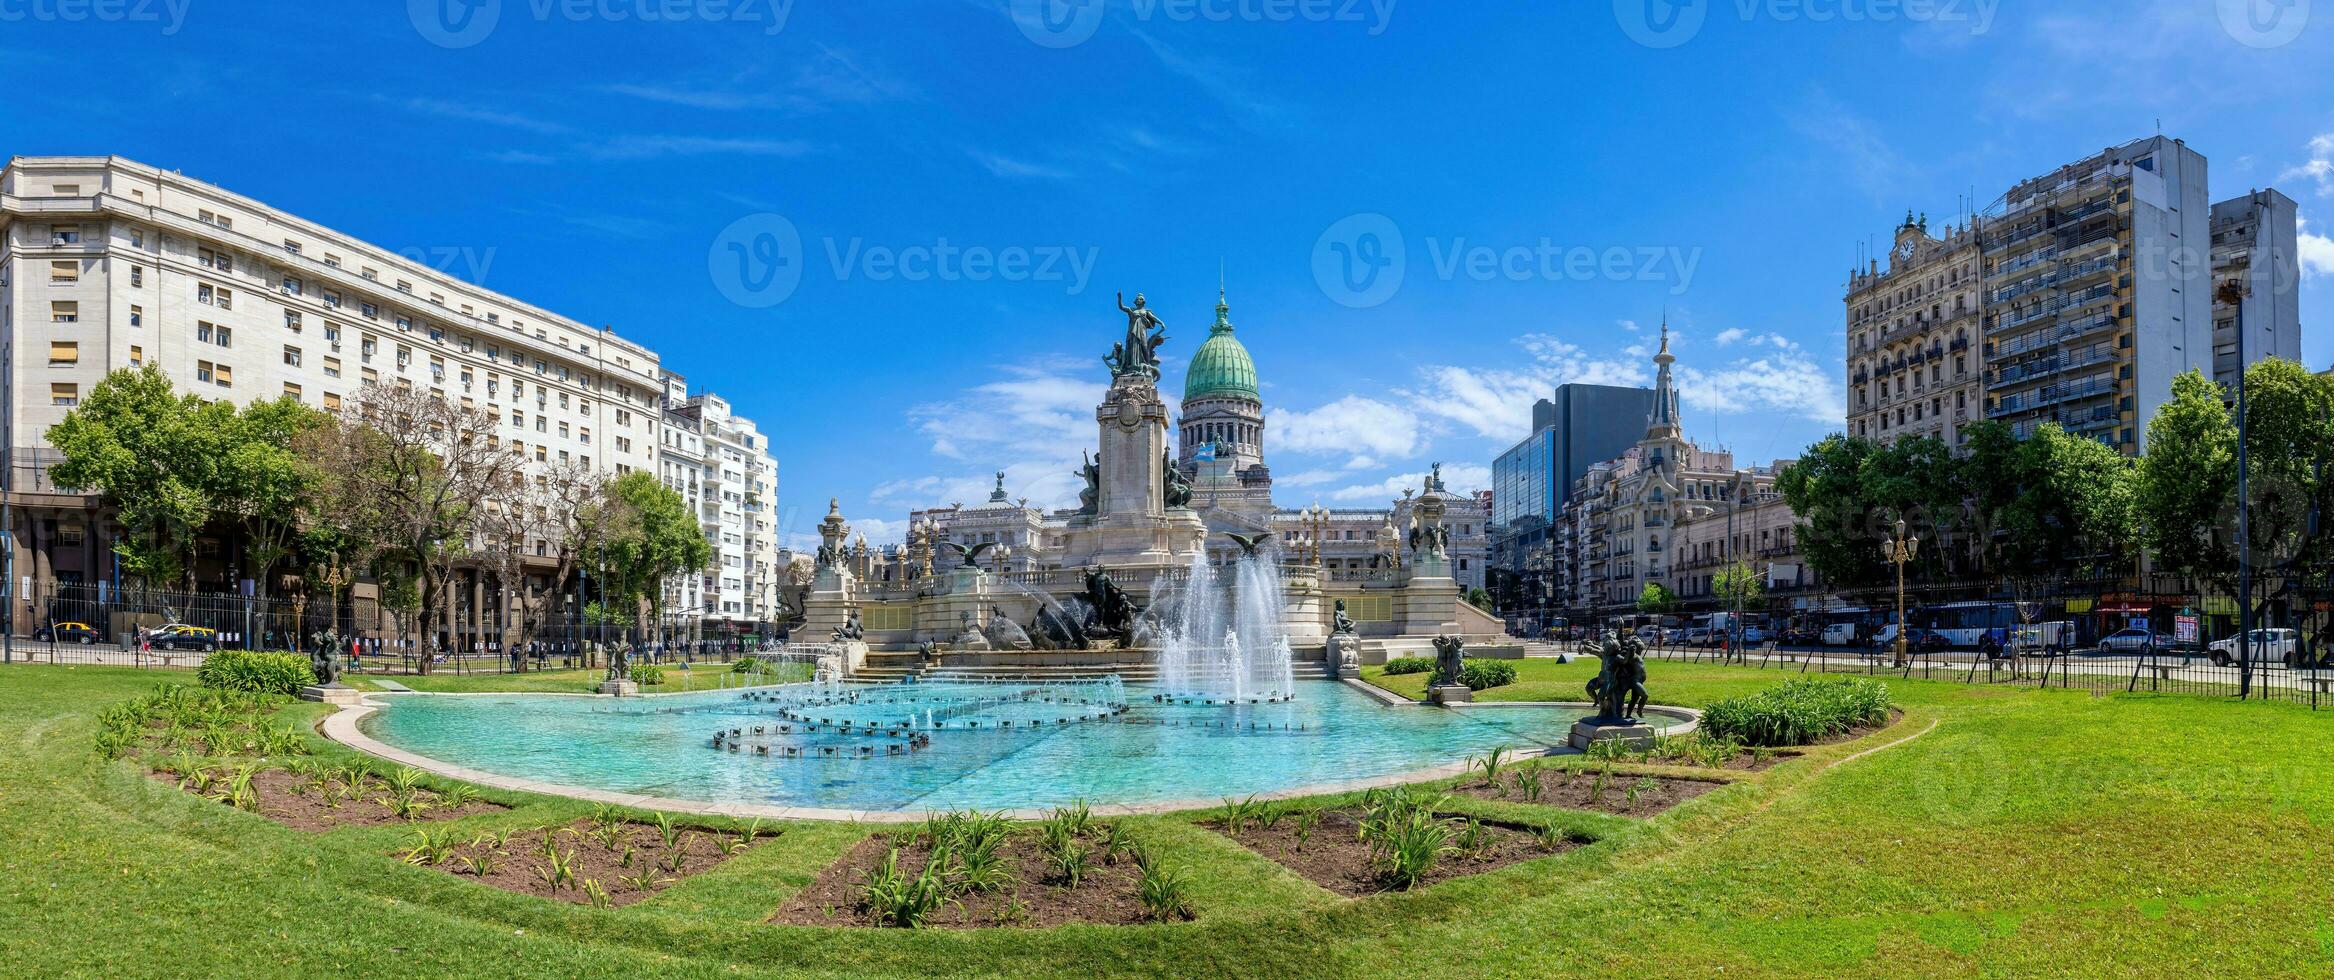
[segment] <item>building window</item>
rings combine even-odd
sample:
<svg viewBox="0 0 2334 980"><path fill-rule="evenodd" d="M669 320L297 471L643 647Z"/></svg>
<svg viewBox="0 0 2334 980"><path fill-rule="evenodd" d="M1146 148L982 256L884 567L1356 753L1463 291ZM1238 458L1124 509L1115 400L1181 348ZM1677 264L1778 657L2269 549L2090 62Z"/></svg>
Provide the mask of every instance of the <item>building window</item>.
<svg viewBox="0 0 2334 980"><path fill-rule="evenodd" d="M281 282L280 290L283 294L296 297L303 295L304 287L303 281L295 277L285 276Z"/></svg>
<svg viewBox="0 0 2334 980"><path fill-rule="evenodd" d="M141 367L143 364L143 358L142 347L134 345L129 348L129 364L133 367Z"/></svg>
<svg viewBox="0 0 2334 980"><path fill-rule="evenodd" d="M143 267L138 265L132 265L130 269L130 276L129 281L131 288L142 288L143 282Z"/></svg>
<svg viewBox="0 0 2334 980"><path fill-rule="evenodd" d="M51 383L52 406L71 407L78 404L78 386L74 383Z"/></svg>
<svg viewBox="0 0 2334 980"><path fill-rule="evenodd" d="M52 322L59 323L73 323L78 322L78 303L74 301L53 301L51 304Z"/></svg>
<svg viewBox="0 0 2334 980"><path fill-rule="evenodd" d="M53 261L50 265L50 283L73 283L78 281L80 265L76 259L65 261Z"/></svg>
<svg viewBox="0 0 2334 980"><path fill-rule="evenodd" d="M129 324L132 328L142 327L143 315L142 306L130 305Z"/></svg>
<svg viewBox="0 0 2334 980"><path fill-rule="evenodd" d="M322 397L323 406L328 410L338 411L342 405L341 395L331 392L325 392Z"/></svg>
<svg viewBox="0 0 2334 980"><path fill-rule="evenodd" d="M301 385L294 383L287 382L283 384L283 396L292 400L297 401L302 400L302 389Z"/></svg>
<svg viewBox="0 0 2334 980"><path fill-rule="evenodd" d="M225 348L232 348L232 328L213 324L206 321L198 321L198 341L213 344Z"/></svg>
<svg viewBox="0 0 2334 980"><path fill-rule="evenodd" d="M327 355L323 360L322 366L324 374L328 377L335 378L341 377L341 363L339 358Z"/></svg>
<svg viewBox="0 0 2334 980"><path fill-rule="evenodd" d="M58 225L53 227L51 245L68 245L79 244L81 240L80 230L77 225Z"/></svg>
<svg viewBox="0 0 2334 980"><path fill-rule="evenodd" d="M50 346L48 364L52 367L70 367L78 364L78 343L74 341L51 341Z"/></svg>
<svg viewBox="0 0 2334 980"><path fill-rule="evenodd" d="M288 366L299 367L302 363L302 352L300 348L286 345L283 349L283 363Z"/></svg>

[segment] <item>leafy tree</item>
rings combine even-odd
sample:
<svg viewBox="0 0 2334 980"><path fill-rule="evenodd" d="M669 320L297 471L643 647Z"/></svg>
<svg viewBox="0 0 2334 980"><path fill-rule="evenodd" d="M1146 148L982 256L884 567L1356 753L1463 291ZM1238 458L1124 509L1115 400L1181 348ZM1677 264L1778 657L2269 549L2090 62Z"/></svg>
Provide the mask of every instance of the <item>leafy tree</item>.
<svg viewBox="0 0 2334 980"><path fill-rule="evenodd" d="M1806 563L1835 588L1869 587L1882 581L1878 558L1881 524L1865 485L1868 463L1880 449L1874 442L1835 433L1816 443L1777 476L1776 487L1799 520L1797 538Z"/></svg>
<svg viewBox="0 0 2334 980"><path fill-rule="evenodd" d="M2032 581L2056 581L2080 572L2110 572L2123 566L2136 542L2137 462L2098 441L2071 435L2053 423L2044 423L2017 448L2012 472L2023 492L2002 512L1995 549L2003 574Z"/></svg>
<svg viewBox="0 0 2334 980"><path fill-rule="evenodd" d="M2233 593L2234 553L2234 521L2229 508L2236 495L2236 429L2221 386L2193 369L2174 378L2172 397L2149 422L2148 453L2140 464L2137 506L2145 544L2158 566L2190 583L2207 580Z"/></svg>
<svg viewBox="0 0 2334 980"><path fill-rule="evenodd" d="M1469 590L1465 597L1467 602L1486 612L1496 613L1498 611L1491 592L1481 587L1476 587Z"/></svg>
<svg viewBox="0 0 2334 980"><path fill-rule="evenodd" d="M654 622L662 623L663 581L672 576L701 571L712 562L712 549L697 518L681 495L645 471L635 471L619 477L610 487L610 535L607 542L610 581L616 596L630 601Z"/></svg>
<svg viewBox="0 0 2334 980"><path fill-rule="evenodd" d="M1640 613L1647 615L1663 615L1675 608L1678 602L1676 594L1664 585L1656 582L1648 582L1642 591L1637 601L1637 607Z"/></svg>
<svg viewBox="0 0 2334 980"><path fill-rule="evenodd" d="M232 408L211 409L195 396L179 394L159 367L114 370L98 383L72 412L48 430L48 439L64 457L51 474L61 486L101 493L112 502L128 534L114 546L124 572L146 583L177 582L192 591L194 536L212 512L207 480L214 467L205 455L210 443L202 430Z"/></svg>
<svg viewBox="0 0 2334 980"><path fill-rule="evenodd" d="M1764 597L1765 582L1748 562L1737 561L1719 570L1713 577L1712 589L1722 606L1728 609L1752 607Z"/></svg>

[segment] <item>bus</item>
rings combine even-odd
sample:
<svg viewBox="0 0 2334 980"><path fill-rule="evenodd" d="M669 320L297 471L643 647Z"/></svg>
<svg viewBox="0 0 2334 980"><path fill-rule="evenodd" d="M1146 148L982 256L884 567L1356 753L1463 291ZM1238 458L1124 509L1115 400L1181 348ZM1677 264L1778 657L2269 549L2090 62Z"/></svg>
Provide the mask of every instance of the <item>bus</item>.
<svg viewBox="0 0 2334 980"><path fill-rule="evenodd" d="M2009 636L2011 629L2020 623L2016 604L2007 602L1968 601L1923 607L1908 612L1915 628L1927 628L1943 636L1952 648L1962 649L1999 650Z"/></svg>

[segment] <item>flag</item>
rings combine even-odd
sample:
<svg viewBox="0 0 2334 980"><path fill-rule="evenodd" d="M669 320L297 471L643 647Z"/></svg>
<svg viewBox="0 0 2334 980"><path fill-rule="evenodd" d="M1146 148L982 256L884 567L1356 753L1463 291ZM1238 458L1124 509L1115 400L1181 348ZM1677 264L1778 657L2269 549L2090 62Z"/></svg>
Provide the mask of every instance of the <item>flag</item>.
<svg viewBox="0 0 2334 980"><path fill-rule="evenodd" d="M1195 461L1206 462L1213 462L1216 458L1216 443L1204 444L1198 448L1193 457Z"/></svg>

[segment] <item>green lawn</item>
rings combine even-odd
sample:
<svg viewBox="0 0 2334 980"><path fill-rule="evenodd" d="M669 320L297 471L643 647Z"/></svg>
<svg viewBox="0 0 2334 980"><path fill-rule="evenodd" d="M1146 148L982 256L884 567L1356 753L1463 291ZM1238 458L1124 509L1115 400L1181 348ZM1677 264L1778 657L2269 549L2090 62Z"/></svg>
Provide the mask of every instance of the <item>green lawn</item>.
<svg viewBox="0 0 2334 980"><path fill-rule="evenodd" d="M773 928L760 921L869 828L812 823L640 904L606 912L516 896L395 861L395 828L303 834L180 792L90 751L95 712L151 688L158 675L126 669L14 665L0 674L0 976L743 976L1402 975L1406 976L2005 975L2325 975L2334 970L2334 715L2291 706L1894 681L1904 723L1859 742L1828 746L1646 821L1470 801L1465 809L1562 824L1603 838L1589 847L1409 894L1340 900L1180 817L1142 819L1136 829L1159 854L1193 869L1201 920L1185 925L959 933ZM1656 663L1651 685L1657 702L1693 704L1779 682L1776 672ZM476 827L555 824L590 810L582 803L487 793L517 809L468 819ZM1586 670L1531 660L1502 696L1575 700ZM322 709L302 705L287 716L312 721Z"/></svg>
<svg viewBox="0 0 2334 980"><path fill-rule="evenodd" d="M419 691L456 692L511 691L562 693L595 693L605 677L605 668L540 670L521 674L439 672L426 675L396 675L385 678ZM665 684L643 686L644 693L673 693L739 686L740 679L730 675L731 664L723 663L697 663L686 671L676 664L664 666ZM348 680L353 685L369 688L372 675L357 675Z"/></svg>

